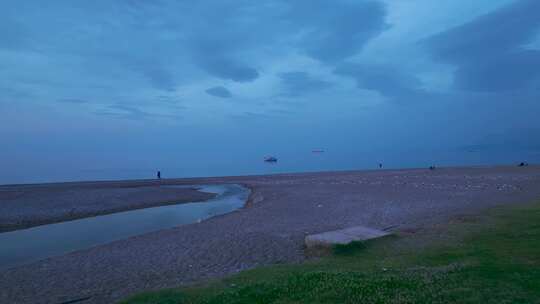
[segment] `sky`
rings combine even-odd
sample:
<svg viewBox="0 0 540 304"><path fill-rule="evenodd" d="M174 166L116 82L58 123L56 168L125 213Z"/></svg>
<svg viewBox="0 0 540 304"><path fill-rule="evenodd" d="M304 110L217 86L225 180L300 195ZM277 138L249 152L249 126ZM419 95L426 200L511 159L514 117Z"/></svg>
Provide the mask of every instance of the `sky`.
<svg viewBox="0 0 540 304"><path fill-rule="evenodd" d="M467 165L512 164L523 161L540 163L540 0L305 0L217 1L137 0L53 1L2 0L0 6L0 183L17 183L95 179L152 178L159 169L164 177L213 176L329 170L373 169L381 162L385 168ZM278 157L277 164L267 164L262 161L267 154ZM318 148L325 153L311 153Z"/></svg>

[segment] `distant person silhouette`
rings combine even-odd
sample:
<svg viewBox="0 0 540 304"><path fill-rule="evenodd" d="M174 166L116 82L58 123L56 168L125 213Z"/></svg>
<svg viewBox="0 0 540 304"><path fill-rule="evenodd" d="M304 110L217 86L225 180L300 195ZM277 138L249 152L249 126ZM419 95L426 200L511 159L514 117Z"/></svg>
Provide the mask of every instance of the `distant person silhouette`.
<svg viewBox="0 0 540 304"><path fill-rule="evenodd" d="M379 163L379 167L381 170L383 166L382 163Z"/></svg>
<svg viewBox="0 0 540 304"><path fill-rule="evenodd" d="M161 172L159 171L157 171L157 178L160 179L161 179Z"/></svg>

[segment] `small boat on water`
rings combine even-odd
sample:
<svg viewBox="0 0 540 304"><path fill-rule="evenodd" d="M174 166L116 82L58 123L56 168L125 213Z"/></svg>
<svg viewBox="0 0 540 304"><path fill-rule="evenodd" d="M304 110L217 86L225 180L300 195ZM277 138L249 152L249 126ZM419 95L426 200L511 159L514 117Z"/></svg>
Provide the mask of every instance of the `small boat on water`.
<svg viewBox="0 0 540 304"><path fill-rule="evenodd" d="M278 159L276 157L272 156L266 156L264 159L265 162L277 162Z"/></svg>

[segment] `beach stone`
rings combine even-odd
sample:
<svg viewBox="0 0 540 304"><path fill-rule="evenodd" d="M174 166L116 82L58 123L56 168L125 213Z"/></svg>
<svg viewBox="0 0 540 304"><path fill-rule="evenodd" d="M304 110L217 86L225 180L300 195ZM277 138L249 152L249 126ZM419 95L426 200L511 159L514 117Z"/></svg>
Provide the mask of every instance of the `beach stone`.
<svg viewBox="0 0 540 304"><path fill-rule="evenodd" d="M345 245L350 243L354 241L363 241L378 238L389 235L391 233L362 226L356 226L354 227L346 228L346 229L330 231L317 234L309 235L305 237L305 244L307 248L318 246L328 247L339 244Z"/></svg>

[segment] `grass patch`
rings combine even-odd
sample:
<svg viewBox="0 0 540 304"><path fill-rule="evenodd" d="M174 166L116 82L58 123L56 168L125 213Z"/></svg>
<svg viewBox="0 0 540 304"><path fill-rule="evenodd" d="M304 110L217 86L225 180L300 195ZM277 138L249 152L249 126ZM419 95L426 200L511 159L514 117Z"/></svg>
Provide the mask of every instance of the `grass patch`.
<svg viewBox="0 0 540 304"><path fill-rule="evenodd" d="M159 303L164 304L211 303L479 303L540 303L540 203L523 207L493 209L484 217L450 225L444 232L444 239L435 235L386 238L374 242L358 243L334 247L332 255L299 265L278 265L246 271L229 278L197 287L159 291L137 295L123 302L127 304ZM427 238L430 242L415 242L414 238Z"/></svg>
<svg viewBox="0 0 540 304"><path fill-rule="evenodd" d="M352 255L356 254L359 250L365 249L366 247L365 243L360 241L354 241L348 244L339 244L334 246L333 248L333 252L335 255L342 256Z"/></svg>

